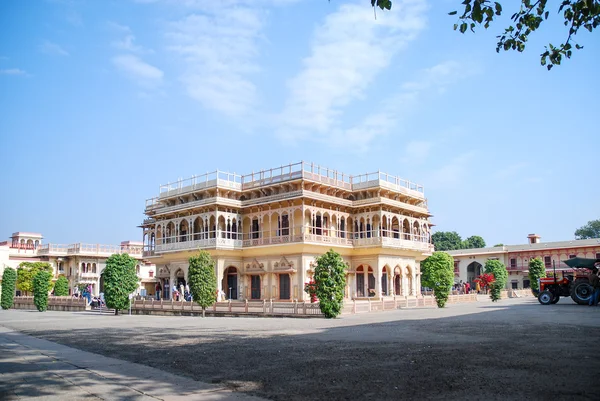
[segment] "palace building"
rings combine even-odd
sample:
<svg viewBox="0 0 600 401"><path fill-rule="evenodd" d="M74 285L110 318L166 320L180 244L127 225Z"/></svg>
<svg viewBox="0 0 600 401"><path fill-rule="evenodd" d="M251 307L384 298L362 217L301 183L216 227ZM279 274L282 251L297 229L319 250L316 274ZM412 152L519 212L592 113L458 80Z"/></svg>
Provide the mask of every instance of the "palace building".
<svg viewBox="0 0 600 401"><path fill-rule="evenodd" d="M11 267L15 269L23 262L48 262L53 268L54 280L63 275L69 280L69 290L71 295L79 285L90 285L92 289L92 295L98 295L102 290L101 274L105 267L107 258L116 253L127 253L139 261L135 268L140 279L140 286L137 293L146 288L152 288L153 293L156 282L154 276L155 266L142 262L142 242L124 241L119 245L89 244L82 243L68 244L43 243L43 237L40 233L16 232L11 236L10 240L0 242L0 280L5 267Z"/></svg>
<svg viewBox="0 0 600 401"><path fill-rule="evenodd" d="M228 299L269 300L308 300L303 286L311 279L316 258L331 249L341 254L347 266L346 298L382 298L394 296L415 297L420 294L420 262L432 253L430 215L422 186L381 172L353 176L305 162L301 162L242 175L217 171L160 186L158 197L147 199L144 212L146 216L142 224L144 243L144 258L156 265L156 274L165 295L186 282L189 257L201 250L207 250L215 261L218 286Z"/></svg>

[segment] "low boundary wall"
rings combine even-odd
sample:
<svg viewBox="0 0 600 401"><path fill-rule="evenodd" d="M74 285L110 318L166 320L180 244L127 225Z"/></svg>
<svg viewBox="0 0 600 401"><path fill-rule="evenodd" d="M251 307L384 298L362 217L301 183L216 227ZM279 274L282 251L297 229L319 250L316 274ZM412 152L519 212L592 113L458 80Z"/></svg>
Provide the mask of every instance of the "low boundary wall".
<svg viewBox="0 0 600 401"><path fill-rule="evenodd" d="M48 296L48 310L57 311L85 311L87 304L86 299L82 298L74 298L70 296L59 297L55 296ZM33 296L20 296L18 297L14 297L14 302L13 309L22 309L37 310L33 300Z"/></svg>
<svg viewBox="0 0 600 401"><path fill-rule="evenodd" d="M289 302L276 302L268 300L260 301L245 301L218 302L206 309L206 315L213 316L266 316L273 317L277 316L284 317L323 317L318 303L300 302L295 301ZM434 296L423 296L425 297L406 298L402 297L394 298L386 298L375 300L352 300L344 302L343 314L351 314L419 307L436 307ZM197 316L202 314L202 308L194 302L166 300L159 301L152 299L135 299L132 305L132 314L177 315ZM449 295L448 304L477 302L477 294L465 294L461 295Z"/></svg>

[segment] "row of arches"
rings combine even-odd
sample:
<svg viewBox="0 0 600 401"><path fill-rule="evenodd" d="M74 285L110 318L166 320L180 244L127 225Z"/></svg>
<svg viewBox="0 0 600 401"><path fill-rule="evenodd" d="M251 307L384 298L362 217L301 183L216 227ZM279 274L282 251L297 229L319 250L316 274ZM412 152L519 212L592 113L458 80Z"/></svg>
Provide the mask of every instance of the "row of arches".
<svg viewBox="0 0 600 401"><path fill-rule="evenodd" d="M239 240L276 237L292 235L309 234L331 237L354 239L377 237L385 237L430 243L430 229L427 221L389 213L353 216L346 213L309 209L298 208L288 211L279 211L245 216L233 215L207 215L168 221L156 225L154 229L147 230L144 236L146 245L153 249L156 244L163 244L219 238Z"/></svg>
<svg viewBox="0 0 600 401"><path fill-rule="evenodd" d="M21 241L15 240L11 243L13 248L26 249L36 249L40 246L40 241L38 240L27 239L27 240L23 238L19 240Z"/></svg>
<svg viewBox="0 0 600 401"><path fill-rule="evenodd" d="M386 264L381 270L381 274L379 278L381 295L386 296L397 295L401 296L410 295L414 295L413 276L411 266L406 266L403 270L400 266L396 266L393 270ZM364 297L373 297L377 296L376 278L372 267L368 265L359 265L355 272L356 276L355 285L355 296L359 298Z"/></svg>

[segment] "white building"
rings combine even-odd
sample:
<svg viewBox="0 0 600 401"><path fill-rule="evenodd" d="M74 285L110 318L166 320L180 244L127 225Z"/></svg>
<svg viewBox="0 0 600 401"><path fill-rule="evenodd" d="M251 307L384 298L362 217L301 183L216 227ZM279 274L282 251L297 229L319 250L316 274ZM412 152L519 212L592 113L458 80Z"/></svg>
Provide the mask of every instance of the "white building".
<svg viewBox="0 0 600 401"><path fill-rule="evenodd" d="M143 242L125 241L118 245L86 244L82 243L68 244L44 244L42 235L38 233L17 232L12 235L8 241L0 242L0 282L5 267L11 267L15 269L23 262L48 262L53 268L54 280L63 275L69 280L69 290L71 295L77 286L83 284L91 285L93 295L98 295L102 290L101 274L105 267L106 259L114 253L127 253L139 261L136 268L140 280L139 293L143 289L154 288L156 279L154 275L156 270L153 264L145 263L142 259Z"/></svg>

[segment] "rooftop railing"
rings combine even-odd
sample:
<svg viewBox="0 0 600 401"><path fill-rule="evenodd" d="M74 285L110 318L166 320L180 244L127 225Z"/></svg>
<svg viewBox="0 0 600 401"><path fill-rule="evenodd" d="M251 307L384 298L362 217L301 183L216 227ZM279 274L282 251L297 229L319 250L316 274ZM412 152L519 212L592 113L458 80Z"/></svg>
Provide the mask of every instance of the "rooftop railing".
<svg viewBox="0 0 600 401"><path fill-rule="evenodd" d="M142 246L125 246L115 245L93 244L78 243L74 244L55 244L49 243L47 244L43 244L38 247L38 254L42 255L55 254L65 254L72 255L76 254L95 255L111 255L117 253L128 253L132 255L142 255Z"/></svg>
<svg viewBox="0 0 600 401"><path fill-rule="evenodd" d="M219 170L201 175L179 180L173 183L168 183L160 186L159 197L151 198L146 201L146 210L161 206L159 200L163 198L191 192L216 186L240 190L245 190L301 178L323 183L350 191L380 186L424 199L424 187L410 181L380 171L354 176L345 174L313 163L299 162L275 168L262 170L245 175L225 172Z"/></svg>

